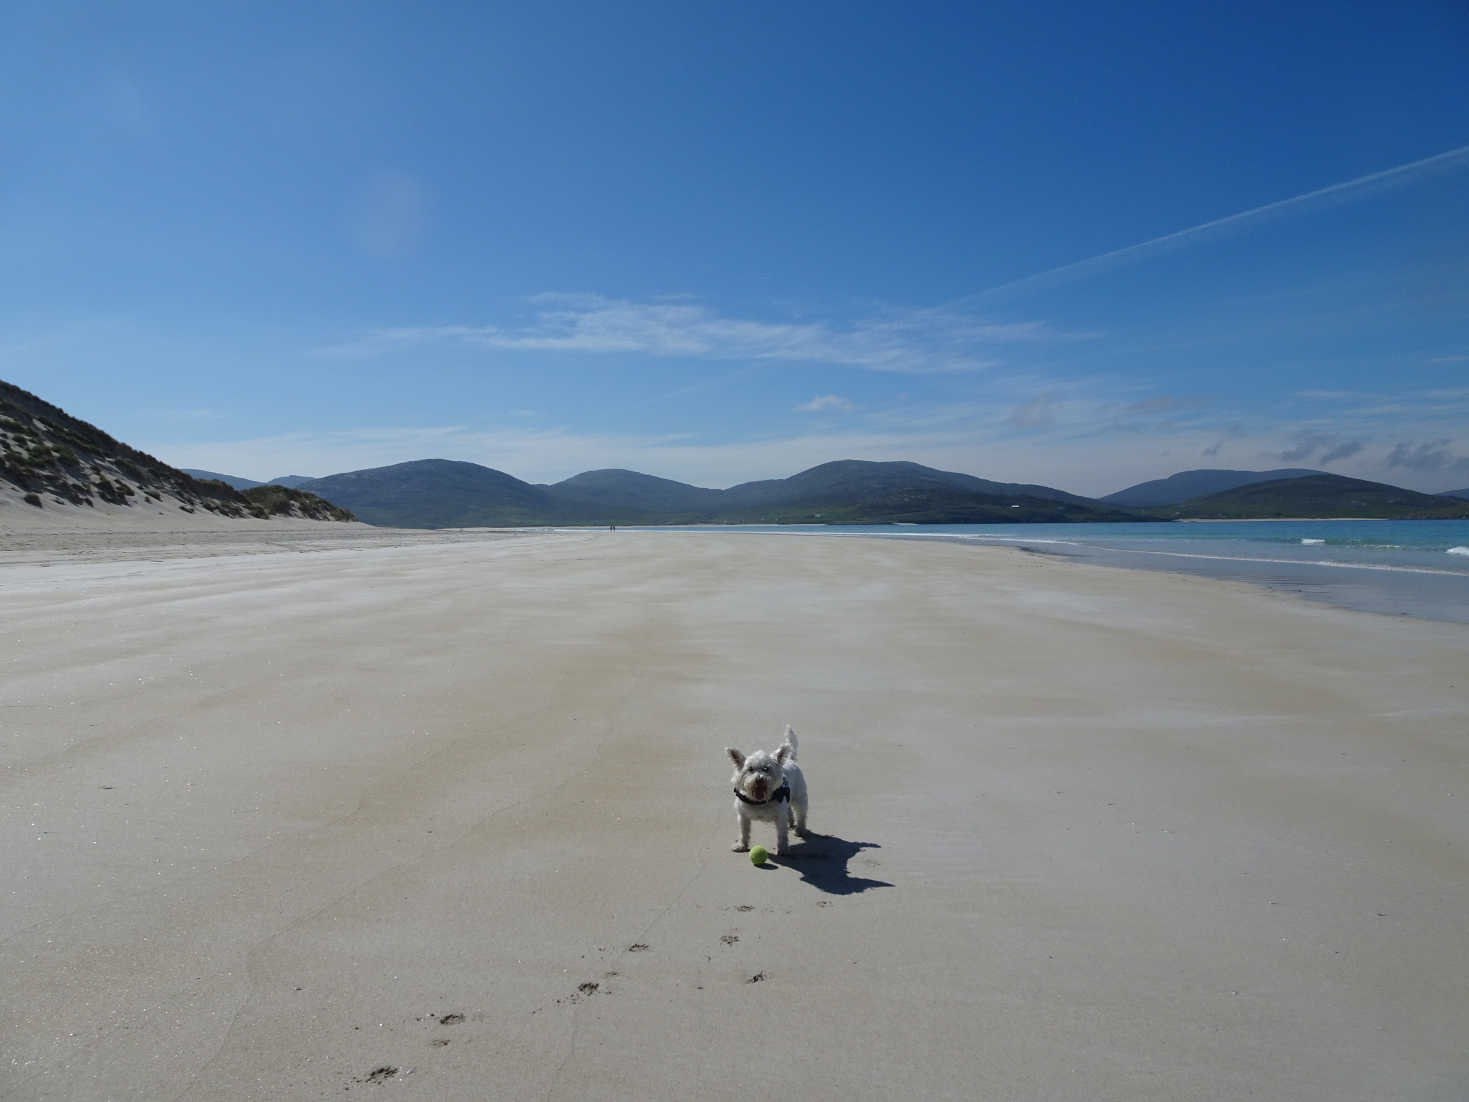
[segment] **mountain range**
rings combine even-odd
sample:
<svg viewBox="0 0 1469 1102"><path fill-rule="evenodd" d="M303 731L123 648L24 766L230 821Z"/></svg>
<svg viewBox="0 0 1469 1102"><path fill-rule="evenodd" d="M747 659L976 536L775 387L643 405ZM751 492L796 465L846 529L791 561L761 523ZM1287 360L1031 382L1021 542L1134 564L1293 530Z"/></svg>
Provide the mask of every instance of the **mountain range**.
<svg viewBox="0 0 1469 1102"><path fill-rule="evenodd" d="M529 484L503 472L468 462L432 459L344 473L302 483L303 488L347 508L371 524L412 527L714 523L972 523L1171 520L1192 518L1365 516L1403 518L1469 517L1459 500L1317 471L1293 469L1267 471L1195 470L1136 486L1101 499L1090 499L1045 486L996 482L907 462L833 461L786 478L743 483L723 490L698 487L623 469L588 471L554 484Z"/></svg>
<svg viewBox="0 0 1469 1102"><path fill-rule="evenodd" d="M553 484L533 484L476 463L438 459L418 460L315 478L285 475L266 484L210 470L172 468L11 384L0 381L0 505L10 497L34 508L145 505L232 517L297 516L319 519L360 519L380 526L421 528L694 523L971 523L1169 520L1203 518L1359 516L1382 517L1469 517L1469 490L1437 495L1305 469L1254 471L1206 469L1186 471L1093 499L1041 485L997 482L908 462L832 461L792 475L711 490L620 468L588 471Z"/></svg>
<svg viewBox="0 0 1469 1102"><path fill-rule="evenodd" d="M782 479L748 482L722 490L697 487L628 470L587 471L555 484L531 484L496 470L468 462L430 459L329 476L303 483L301 488L341 505L369 523L410 527L463 527L554 524L779 523L960 523L1137 519L1133 513L1045 486L998 483L906 462L833 461Z"/></svg>

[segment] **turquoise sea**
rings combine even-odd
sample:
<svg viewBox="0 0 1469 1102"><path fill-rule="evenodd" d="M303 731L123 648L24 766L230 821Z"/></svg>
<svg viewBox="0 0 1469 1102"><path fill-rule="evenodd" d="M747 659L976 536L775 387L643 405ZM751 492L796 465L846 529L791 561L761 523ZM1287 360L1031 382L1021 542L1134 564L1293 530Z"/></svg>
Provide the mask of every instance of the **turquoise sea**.
<svg viewBox="0 0 1469 1102"><path fill-rule="evenodd" d="M821 526L811 525L715 527L697 530L941 540L1022 548L1033 552L1130 568L1169 571L1248 581L1341 606L1388 614L1469 623L1469 520L1292 520L1153 523Z"/></svg>

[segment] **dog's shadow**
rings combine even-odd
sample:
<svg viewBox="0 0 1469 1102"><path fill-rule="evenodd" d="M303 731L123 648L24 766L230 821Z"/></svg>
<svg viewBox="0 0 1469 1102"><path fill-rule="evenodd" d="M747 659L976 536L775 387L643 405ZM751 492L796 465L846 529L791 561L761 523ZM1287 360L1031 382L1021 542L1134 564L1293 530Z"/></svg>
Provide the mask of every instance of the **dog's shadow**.
<svg viewBox="0 0 1469 1102"><path fill-rule="evenodd" d="M880 848L878 843L849 841L838 836L809 833L802 839L793 839L785 855L771 859L780 865L786 865L799 873L803 880L825 893L841 895L855 894L874 888L894 886L889 882L852 875L848 868L848 863L865 849Z"/></svg>

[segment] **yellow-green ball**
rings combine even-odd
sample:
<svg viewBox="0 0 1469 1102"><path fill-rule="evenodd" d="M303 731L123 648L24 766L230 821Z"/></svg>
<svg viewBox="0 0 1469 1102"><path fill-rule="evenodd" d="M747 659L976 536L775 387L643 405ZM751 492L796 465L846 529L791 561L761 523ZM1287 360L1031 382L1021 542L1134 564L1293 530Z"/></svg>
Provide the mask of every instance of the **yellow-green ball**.
<svg viewBox="0 0 1469 1102"><path fill-rule="evenodd" d="M765 847L757 845L750 849L749 856L752 863L757 866L763 865L767 861L769 854Z"/></svg>

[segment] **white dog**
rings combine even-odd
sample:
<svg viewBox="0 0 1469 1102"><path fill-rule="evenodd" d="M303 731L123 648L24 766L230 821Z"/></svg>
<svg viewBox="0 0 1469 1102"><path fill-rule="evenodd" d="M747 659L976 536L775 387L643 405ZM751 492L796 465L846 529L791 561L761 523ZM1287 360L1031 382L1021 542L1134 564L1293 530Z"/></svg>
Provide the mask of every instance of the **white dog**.
<svg viewBox="0 0 1469 1102"><path fill-rule="evenodd" d="M732 848L736 853L749 850L751 819L774 821L777 834L776 854L787 852L788 828L793 827L798 835L805 837L808 802L806 782L797 762L797 737L792 728L787 725L783 744L772 754L757 750L747 758L736 748L725 749L737 769L732 779L740 832L739 840Z"/></svg>

